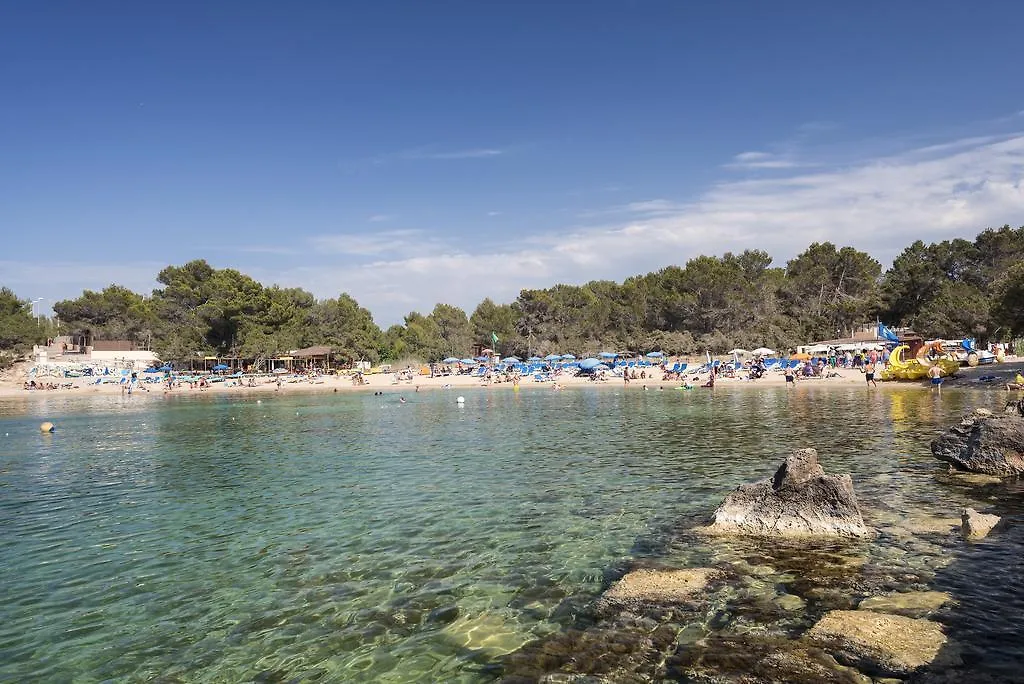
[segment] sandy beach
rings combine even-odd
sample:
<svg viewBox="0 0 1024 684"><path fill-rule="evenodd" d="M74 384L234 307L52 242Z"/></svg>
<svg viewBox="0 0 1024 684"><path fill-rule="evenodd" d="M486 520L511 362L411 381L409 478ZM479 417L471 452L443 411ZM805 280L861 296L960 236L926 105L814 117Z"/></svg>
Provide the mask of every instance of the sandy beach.
<svg viewBox="0 0 1024 684"><path fill-rule="evenodd" d="M494 391L513 391L517 386L510 382L487 381L473 375L455 375L436 377L417 375L410 380L396 381L394 373L365 375L363 385L355 385L350 375L324 375L313 378L283 377L279 386L276 377L257 377L255 387L249 387L247 379L229 379L201 388L182 384L168 391L161 383L140 383L133 392L133 396L160 397L169 395L279 393L381 392L402 395L422 391L479 388ZM593 380L588 376L557 375L553 381L538 382L531 377L520 378L518 389L534 391L541 390L551 391L556 387L612 387L634 391L673 389L687 384L697 389L709 380L706 373L685 375L685 382L676 379L664 380L662 372L658 368L646 370L649 377L624 383L623 378L609 375L603 380ZM25 390L24 383L29 379L25 369L16 369L0 379L0 398L51 396L80 396L119 395L126 392L121 385L111 383L89 384L92 378L41 378L42 383L71 384L70 388ZM796 378L796 387L865 385L864 374L858 369L836 368L829 371L830 377ZM750 380L743 371L736 377L717 377L714 389L779 387L786 384L782 371L769 371L760 379ZM913 383L898 383L903 387Z"/></svg>

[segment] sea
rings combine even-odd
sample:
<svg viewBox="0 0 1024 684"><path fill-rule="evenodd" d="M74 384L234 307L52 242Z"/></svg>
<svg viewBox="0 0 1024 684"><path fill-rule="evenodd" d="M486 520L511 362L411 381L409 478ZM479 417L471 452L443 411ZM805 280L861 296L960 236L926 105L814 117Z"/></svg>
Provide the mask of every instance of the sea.
<svg viewBox="0 0 1024 684"><path fill-rule="evenodd" d="M751 666L742 640L797 638L828 609L852 607L865 595L923 589L949 592L955 601L934 616L960 648L963 666L994 681L1015 681L1024 653L1020 616L1024 607L1020 484L961 482L929 454L930 440L976 406L1002 411L1003 392L962 389L828 387L808 384L795 388L724 388L686 391L669 388L470 389L398 393L88 397L49 395L0 402L0 682L458 682L527 681L555 668L572 673L571 652L543 646L582 633L600 650L603 626L591 607L602 591L631 567L726 567L734 579L709 609L684 626L667 666L642 653L608 649L611 664L591 664L590 672L616 682L616 672L674 682L706 677L739 681ZM874 540L792 548L772 543L700 540L688 536L737 485L769 477L792 449L813 446L828 473L850 473L867 522L881 531ZM951 530L965 505L1005 516L1006 529L980 542L967 543ZM720 644L718 657L695 657L709 642ZM709 637L733 636L734 652ZM56 424L52 435L39 432L43 420Z"/></svg>

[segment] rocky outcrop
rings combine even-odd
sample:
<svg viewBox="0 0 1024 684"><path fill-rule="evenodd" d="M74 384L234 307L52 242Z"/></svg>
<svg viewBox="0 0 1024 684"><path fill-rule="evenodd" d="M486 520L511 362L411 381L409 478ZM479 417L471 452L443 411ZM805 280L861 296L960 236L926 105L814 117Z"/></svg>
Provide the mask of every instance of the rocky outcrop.
<svg viewBox="0 0 1024 684"><path fill-rule="evenodd" d="M826 475L817 460L817 452L813 449L799 449L789 456L771 479L752 484L742 485L727 496L723 504L716 510L712 523L698 531L707 534L728 534L770 536L837 536L856 537L869 536L874 532L865 525L854 491L850 475Z"/></svg>
<svg viewBox="0 0 1024 684"><path fill-rule="evenodd" d="M962 534L965 539L977 539L984 538L995 526L1002 519L996 515L979 513L974 508L964 508L962 515L962 525L961 530Z"/></svg>
<svg viewBox="0 0 1024 684"><path fill-rule="evenodd" d="M868 611L840 611L828 612L806 635L809 642L817 644L833 655L839 662L853 666L862 672L878 676L904 677L935 664L949 665L957 662L954 649L950 648L939 624L931 621Z"/></svg>
<svg viewBox="0 0 1024 684"><path fill-rule="evenodd" d="M1003 477L1016 476L1024 473L1024 418L1015 412L995 415L985 409L979 409L964 418L959 425L953 427L930 444L934 457L951 464L955 469Z"/></svg>

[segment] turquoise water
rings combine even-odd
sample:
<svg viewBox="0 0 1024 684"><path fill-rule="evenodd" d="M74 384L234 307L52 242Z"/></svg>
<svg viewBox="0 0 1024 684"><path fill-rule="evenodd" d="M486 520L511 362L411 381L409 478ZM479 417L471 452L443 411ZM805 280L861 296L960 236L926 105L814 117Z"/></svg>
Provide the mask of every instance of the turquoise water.
<svg viewBox="0 0 1024 684"><path fill-rule="evenodd" d="M711 511L732 486L767 476L794 446L815 446L827 471L851 471L863 506L880 521L911 515L953 516L962 504L985 506L974 491L939 483L926 441L969 407L996 404L1003 397L966 392L868 391L856 389L627 392L611 388L552 391L467 391L463 408L444 390L417 394L401 405L395 395L348 394L266 397L175 397L44 398L0 403L0 556L4 602L0 608L0 681L290 681L471 682L491 680L501 656L532 640L556 633L574 620L569 607L600 592L607 569L639 555L664 553L654 541L680 520ZM42 419L57 423L55 435L39 434Z"/></svg>

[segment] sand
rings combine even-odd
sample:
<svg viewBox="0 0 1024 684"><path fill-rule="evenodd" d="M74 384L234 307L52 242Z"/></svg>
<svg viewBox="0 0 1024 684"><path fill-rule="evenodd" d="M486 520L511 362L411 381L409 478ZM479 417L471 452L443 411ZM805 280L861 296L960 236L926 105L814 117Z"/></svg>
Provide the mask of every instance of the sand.
<svg viewBox="0 0 1024 684"><path fill-rule="evenodd" d="M492 391L511 391L515 386L510 382L487 382L469 374L440 377L414 376L412 380L395 381L394 374L375 374L364 376L366 383L360 386L354 385L349 375L325 375L312 380L284 377L279 388L274 377L258 377L256 387L241 386L233 379L215 383L204 389L181 386L168 391L160 384L143 384L133 392L133 396L162 397L166 395L284 393L380 392L402 394L433 390L469 388L480 388ZM27 366L9 373L0 380L0 398L51 396L90 396L123 394L121 386L114 384L89 385L90 378L41 378L42 382L72 383L72 389L24 390ZM556 381L560 387L614 387L631 391L673 389L685 384L678 380L662 380L662 374L657 368L645 370L654 378L636 379L626 384L623 379L608 375L606 380L593 381L588 377L557 376ZM866 385L864 375L859 369L835 369L836 377L820 378L798 378L794 389L808 387ZM718 377L715 390L739 388L778 387L786 384L780 371L770 371L758 380L746 379L744 374L736 378ZM528 377L520 380L519 389L552 391L554 382L538 382ZM686 383L698 387L708 381L708 374L691 374L686 376ZM904 387L913 383L899 383Z"/></svg>

